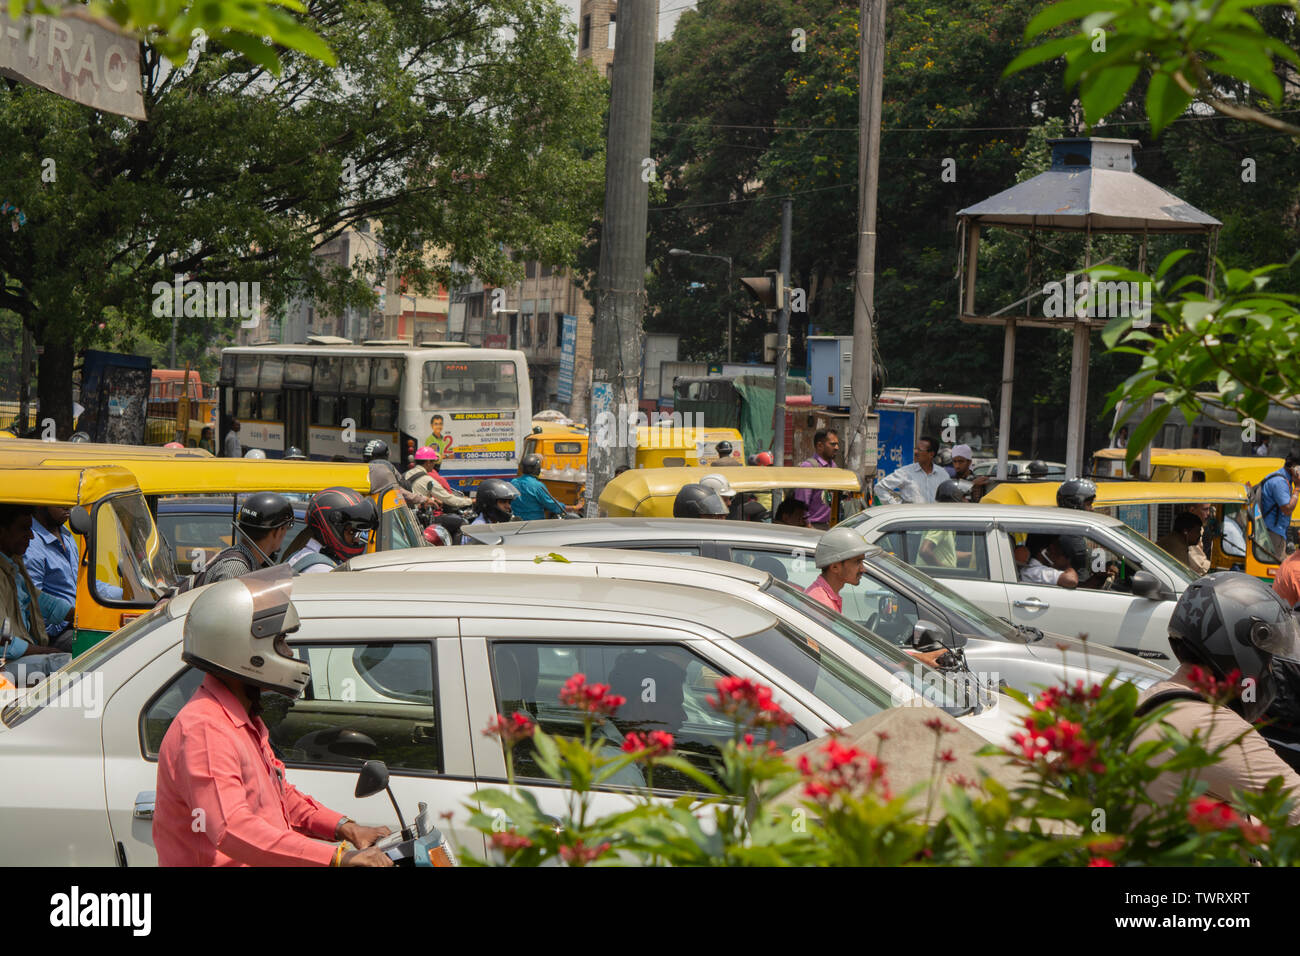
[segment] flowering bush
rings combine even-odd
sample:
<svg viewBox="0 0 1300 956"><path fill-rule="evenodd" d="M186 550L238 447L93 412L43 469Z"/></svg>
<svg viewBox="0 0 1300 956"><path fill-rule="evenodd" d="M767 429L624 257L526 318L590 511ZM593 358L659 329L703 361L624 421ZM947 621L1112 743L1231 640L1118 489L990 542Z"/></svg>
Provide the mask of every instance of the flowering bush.
<svg viewBox="0 0 1300 956"><path fill-rule="evenodd" d="M1289 863L1298 859L1297 829L1286 825L1291 798L1281 792L1279 779L1255 794L1239 794L1231 805L1206 796L1196 773L1220 759L1199 740L1148 732L1168 713L1169 704L1138 717L1136 687L1110 679L1100 685L1046 688L1033 702L1012 692L1026 710L1013 746L983 748L981 756L1002 762L1022 782L1008 786L981 771L981 780L953 772L955 723L936 710L922 724L933 736L929 780L900 789L890 779L889 735L882 731L855 740L837 730L790 759L772 738L794 722L766 687L744 678L722 677L708 703L733 725L709 771L678 753L671 733L627 731L617 749L592 731L613 719L625 699L575 673L560 692L561 701L577 710L583 722L583 739L545 733L524 715L497 716L485 732L500 738L506 751L509 790L480 790L473 823L486 836L496 862L516 866L556 862L568 865L1038 865L1048 863L1079 866ZM532 793L515 785L511 750L529 740L542 773L567 787L567 812L558 818L543 813ZM645 785L635 788L626 810L601 816L591 812L592 792L634 763L644 769ZM697 794L654 793L653 772L667 766L699 788ZM1195 679L1217 709L1240 693L1235 675L1217 683L1204 673ZM1148 797L1148 786L1162 771L1185 775L1173 798L1160 805Z"/></svg>

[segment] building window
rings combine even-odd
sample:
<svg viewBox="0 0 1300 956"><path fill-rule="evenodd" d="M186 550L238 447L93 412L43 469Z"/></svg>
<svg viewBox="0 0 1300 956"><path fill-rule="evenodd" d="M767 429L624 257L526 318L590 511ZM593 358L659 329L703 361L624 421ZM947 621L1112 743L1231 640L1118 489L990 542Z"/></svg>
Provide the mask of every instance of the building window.
<svg viewBox="0 0 1300 956"><path fill-rule="evenodd" d="M539 349L545 349L549 336L549 330L548 326L549 320L549 315L541 311L537 317L537 341Z"/></svg>
<svg viewBox="0 0 1300 956"><path fill-rule="evenodd" d="M583 17L582 28L581 49L585 50L590 48L591 25L591 17L589 13Z"/></svg>
<svg viewBox="0 0 1300 956"><path fill-rule="evenodd" d="M611 50L615 48L616 27L616 14L611 14L609 18L607 40L607 48Z"/></svg>
<svg viewBox="0 0 1300 956"><path fill-rule="evenodd" d="M526 262L525 269L526 278L536 278L537 272L537 268L538 262L531 260Z"/></svg>
<svg viewBox="0 0 1300 956"><path fill-rule="evenodd" d="M551 276L553 272L553 267L546 264L540 264L540 278L547 278Z"/></svg>
<svg viewBox="0 0 1300 956"><path fill-rule="evenodd" d="M562 348L563 330L563 313L554 313L555 325L555 348Z"/></svg>
<svg viewBox="0 0 1300 956"><path fill-rule="evenodd" d="M606 65L605 70L607 79L611 78L612 74L612 63Z"/></svg>

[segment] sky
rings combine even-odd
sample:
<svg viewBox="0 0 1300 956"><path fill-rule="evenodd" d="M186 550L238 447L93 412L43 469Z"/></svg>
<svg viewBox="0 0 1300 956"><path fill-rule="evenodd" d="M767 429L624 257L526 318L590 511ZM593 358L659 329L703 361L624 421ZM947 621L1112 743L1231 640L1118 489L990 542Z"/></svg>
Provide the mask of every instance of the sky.
<svg viewBox="0 0 1300 956"><path fill-rule="evenodd" d="M669 39L676 21L684 10L695 8L694 0L659 0L660 11L659 16L659 40ZM579 12L582 0L563 0L570 12L570 17L575 26L579 21Z"/></svg>

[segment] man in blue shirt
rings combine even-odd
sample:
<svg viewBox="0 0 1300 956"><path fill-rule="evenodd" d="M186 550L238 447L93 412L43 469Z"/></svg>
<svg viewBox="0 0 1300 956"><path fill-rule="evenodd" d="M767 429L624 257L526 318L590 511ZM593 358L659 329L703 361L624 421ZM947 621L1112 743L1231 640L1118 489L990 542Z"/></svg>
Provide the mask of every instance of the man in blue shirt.
<svg viewBox="0 0 1300 956"><path fill-rule="evenodd" d="M1300 492L1300 456L1291 451L1286 457L1282 468L1268 475L1261 484L1256 516L1264 525L1267 530L1273 555L1279 563L1285 556L1286 535Z"/></svg>
<svg viewBox="0 0 1300 956"><path fill-rule="evenodd" d="M70 620L73 612L72 603L42 593L31 581L22 559L31 538L32 507L0 503L0 622L8 621L11 639L7 647L0 649L0 655L6 659L5 672L22 674L15 683L24 686L32 675L48 675L71 661L71 655L57 650L51 643L45 625L45 620L56 621Z"/></svg>
<svg viewBox="0 0 1300 956"><path fill-rule="evenodd" d="M37 506L32 526L33 538L27 549L24 560L31 580L37 589L50 596L61 599L69 604L75 604L78 574L79 554L76 542L69 530L63 526L71 512L69 508L57 506ZM47 622L47 633L57 647L63 643L57 639L71 628L67 620Z"/></svg>
<svg viewBox="0 0 1300 956"><path fill-rule="evenodd" d="M549 492L539 478L542 461L540 456L535 453L524 456L520 464L520 474L510 481L520 493L512 503L512 515L520 521L537 520L553 516L558 517L567 512L576 512L576 508L561 504Z"/></svg>

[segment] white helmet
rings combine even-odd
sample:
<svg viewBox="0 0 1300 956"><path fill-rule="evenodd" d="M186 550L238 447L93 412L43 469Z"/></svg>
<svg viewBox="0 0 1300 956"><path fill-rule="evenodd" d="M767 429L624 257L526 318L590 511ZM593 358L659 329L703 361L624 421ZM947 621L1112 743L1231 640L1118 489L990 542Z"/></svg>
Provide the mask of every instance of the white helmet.
<svg viewBox="0 0 1300 956"><path fill-rule="evenodd" d="M859 531L846 527L835 527L824 533L819 540L814 553L814 562L817 568L823 569L834 563L863 556L871 547Z"/></svg>
<svg viewBox="0 0 1300 956"><path fill-rule="evenodd" d="M294 698L300 696L310 677L310 665L293 657L284 635L299 629L300 621L290 598L293 571L286 565L276 565L254 573L210 585L196 598L187 615L184 626L182 660L203 671L229 677Z"/></svg>
<svg viewBox="0 0 1300 956"><path fill-rule="evenodd" d="M247 459L264 459L267 457L265 451L255 448L251 448L242 456Z"/></svg>
<svg viewBox="0 0 1300 956"><path fill-rule="evenodd" d="M699 483L714 490L722 499L734 497L735 493L728 480L724 475L717 473L710 473L699 480Z"/></svg>

